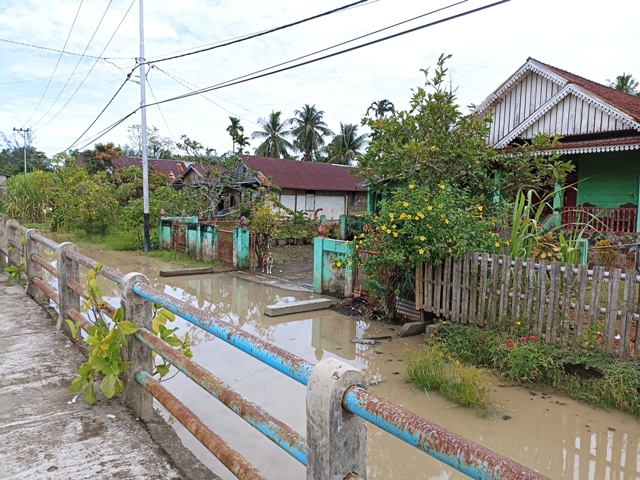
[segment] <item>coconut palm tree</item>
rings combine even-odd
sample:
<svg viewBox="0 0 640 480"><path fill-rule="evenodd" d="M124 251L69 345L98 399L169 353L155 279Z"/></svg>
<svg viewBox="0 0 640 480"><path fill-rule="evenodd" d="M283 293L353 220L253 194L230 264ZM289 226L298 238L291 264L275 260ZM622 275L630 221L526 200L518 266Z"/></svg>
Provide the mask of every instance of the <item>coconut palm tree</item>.
<svg viewBox="0 0 640 480"><path fill-rule="evenodd" d="M235 152L235 146L237 142L237 139L239 135L243 134L244 128L240 123L240 119L235 117L229 117L231 123L226 129L232 139L232 151Z"/></svg>
<svg viewBox="0 0 640 480"><path fill-rule="evenodd" d="M334 134L323 120L324 111L320 111L316 109L315 105L311 106L306 103L301 110L294 110L294 117L289 120L292 126L290 131L294 139L294 147L303 154L302 161L313 161L319 150L325 142L323 137Z"/></svg>
<svg viewBox="0 0 640 480"><path fill-rule="evenodd" d="M336 135L325 149L326 161L329 163L348 165L352 163L356 163L358 158L363 154L362 149L366 146L368 134L358 135L358 126L354 124L346 124L340 123L340 133Z"/></svg>
<svg viewBox="0 0 640 480"><path fill-rule="evenodd" d="M236 136L235 141L235 143L237 147L237 153L238 155L242 154L246 154L250 152L244 150L244 146L245 147L249 145L249 137L248 137L242 133L240 133Z"/></svg>
<svg viewBox="0 0 640 480"><path fill-rule="evenodd" d="M255 154L259 156L278 158L290 158L289 151L293 150L293 146L286 137L290 136L290 132L287 128L290 120L280 121L281 111L274 112L273 110L267 119L259 119L258 123L263 130L255 131L251 134L251 139L260 139L264 141L255 149Z"/></svg>
<svg viewBox="0 0 640 480"><path fill-rule="evenodd" d="M608 86L622 92L632 95L636 96L640 96L640 91L638 90L639 82L635 80L631 74L627 74L623 72L623 74L616 77L615 82L608 81Z"/></svg>
<svg viewBox="0 0 640 480"><path fill-rule="evenodd" d="M375 117L378 118L384 117L386 113L391 113L391 115L395 115L395 108L393 103L386 99L383 99L379 101L374 101L366 111L367 116L372 109Z"/></svg>

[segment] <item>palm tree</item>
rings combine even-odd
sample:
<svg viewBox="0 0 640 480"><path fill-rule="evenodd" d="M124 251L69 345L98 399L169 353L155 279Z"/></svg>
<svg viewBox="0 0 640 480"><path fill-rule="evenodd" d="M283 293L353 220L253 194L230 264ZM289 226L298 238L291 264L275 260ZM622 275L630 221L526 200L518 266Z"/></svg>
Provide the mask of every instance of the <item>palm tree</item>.
<svg viewBox="0 0 640 480"><path fill-rule="evenodd" d="M229 117L231 123L226 129L232 139L232 151L236 152L235 151L235 145L237 141L238 136L244 132L244 127L240 125L240 119L235 117Z"/></svg>
<svg viewBox="0 0 640 480"><path fill-rule="evenodd" d="M386 113L390 112L393 116L395 113L395 108L393 103L386 99L378 101L374 101L366 111L367 116L372 109L376 118L384 117Z"/></svg>
<svg viewBox="0 0 640 480"><path fill-rule="evenodd" d="M608 86L622 92L632 95L636 96L640 96L640 91L638 90L639 82L635 80L631 74L627 74L623 72L623 74L616 77L616 81L614 82L608 81Z"/></svg>
<svg viewBox="0 0 640 480"><path fill-rule="evenodd" d="M236 136L235 140L235 144L236 144L238 149L237 152L238 155L245 153L248 153L248 151L244 151L244 147L248 146L249 144L249 137L248 137L242 133L240 133Z"/></svg>
<svg viewBox="0 0 640 480"><path fill-rule="evenodd" d="M368 134L358 135L358 126L354 124L346 124L340 123L340 133L335 136L329 145L325 148L326 160L329 163L348 165L356 162L359 157L364 153L360 150L366 145Z"/></svg>
<svg viewBox="0 0 640 480"><path fill-rule="evenodd" d="M314 105L312 106L305 104L302 110L294 110L294 117L288 121L294 126L290 131L294 139L294 147L303 153L302 161L313 161L314 153L317 157L318 150L325 144L324 137L333 134L333 133L322 119L325 111L318 111Z"/></svg>
<svg viewBox="0 0 640 480"><path fill-rule="evenodd" d="M293 145L287 139L290 133L287 129L290 120L280 121L281 111L274 112L273 110L267 119L259 119L258 122L263 129L259 131L254 131L251 135L251 139L260 139L265 140L255 149L255 154L259 156L278 158L289 158L290 154L288 150L293 150Z"/></svg>

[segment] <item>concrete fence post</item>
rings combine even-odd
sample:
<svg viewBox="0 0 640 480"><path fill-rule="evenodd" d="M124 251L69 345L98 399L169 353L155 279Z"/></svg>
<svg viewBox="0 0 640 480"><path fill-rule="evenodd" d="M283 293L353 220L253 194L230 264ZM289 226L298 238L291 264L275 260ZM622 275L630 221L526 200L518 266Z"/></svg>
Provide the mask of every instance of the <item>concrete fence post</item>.
<svg viewBox="0 0 640 480"><path fill-rule="evenodd" d="M239 269L244 269L249 268L250 253L249 250L250 244L249 229L242 227L234 227L233 235L234 253L234 268Z"/></svg>
<svg viewBox="0 0 640 480"><path fill-rule="evenodd" d="M8 221L6 226L7 238L8 262L10 266L20 265L21 261L21 253L15 245L21 245L21 237L20 233L19 224L17 221L12 219Z"/></svg>
<svg viewBox="0 0 640 480"><path fill-rule="evenodd" d="M336 359L328 358L316 365L310 376L307 388L307 404L306 402L308 455L307 464L307 480L342 480L353 471L363 477L366 475L366 452L367 442L366 421L343 409L342 404L345 391L350 387L355 385L364 387L365 381L362 372Z"/></svg>
<svg viewBox="0 0 640 480"><path fill-rule="evenodd" d="M64 320L70 318L68 312L73 309L80 310L80 295L68 286L68 280L72 280L79 281L79 268L78 263L67 257L66 253L69 251L78 251L78 247L74 244L69 242L65 242L58 245L57 256L57 266L59 275L58 282L59 306L59 316L56 326L59 331L64 324Z"/></svg>
<svg viewBox="0 0 640 480"><path fill-rule="evenodd" d="M314 292L322 294L322 283L324 263L324 237L315 237L314 240Z"/></svg>
<svg viewBox="0 0 640 480"><path fill-rule="evenodd" d="M26 293L37 302L41 303L45 301L46 295L31 281L35 278L43 278L43 269L31 259L34 255L39 257L41 252L41 247L40 243L32 239L30 235L39 234L41 233L36 229L28 229L25 234L25 269L27 280Z"/></svg>
<svg viewBox="0 0 640 480"><path fill-rule="evenodd" d="M7 232L5 216L0 213L0 248L6 251L7 249ZM0 253L0 268L4 268L8 265L7 260L4 254Z"/></svg>
<svg viewBox="0 0 640 480"><path fill-rule="evenodd" d="M153 365L152 351L133 336L129 336L128 344L124 351L124 360L130 362L132 366L123 373L124 384L123 401L132 411L137 418L144 422L152 421L153 405L153 398L145 388L136 381L135 376L139 371L153 372ZM152 329L152 302L137 295L133 290L136 283L150 285L148 278L140 273L129 273L123 277L121 288L121 298L125 319L134 323L140 328Z"/></svg>

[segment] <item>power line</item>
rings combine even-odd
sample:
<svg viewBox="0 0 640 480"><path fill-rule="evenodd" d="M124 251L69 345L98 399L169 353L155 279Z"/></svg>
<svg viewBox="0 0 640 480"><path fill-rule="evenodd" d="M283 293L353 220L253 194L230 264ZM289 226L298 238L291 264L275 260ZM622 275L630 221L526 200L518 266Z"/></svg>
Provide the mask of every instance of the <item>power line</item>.
<svg viewBox="0 0 640 480"><path fill-rule="evenodd" d="M175 143L177 143L175 137L172 132L164 115L160 107L160 105L156 105L161 116L168 130L170 135L174 142ZM149 79L146 79L148 85L151 93L155 101L157 102L157 99L153 90L150 82Z"/></svg>
<svg viewBox="0 0 640 480"><path fill-rule="evenodd" d="M94 56L86 54L82 54L68 51L64 50L64 46L62 50L58 49L31 44L7 39L0 38L0 42L4 42L28 47L38 49L69 55L74 56L79 56L87 58L92 58L105 59L102 57ZM129 59L134 57L105 57L111 59Z"/></svg>
<svg viewBox="0 0 640 480"><path fill-rule="evenodd" d="M68 73L64 74L56 75L52 77L44 77L33 79L25 80L21 80L10 82L0 83L0 86L17 84L24 83L34 82L47 80L50 78L57 78L70 77L74 75L79 75L87 73L87 71L80 71L82 72ZM103 58L101 59L111 64L108 67L94 68L93 71L103 70L112 68L112 66L122 70L120 66L110 62L107 59Z"/></svg>
<svg viewBox="0 0 640 480"><path fill-rule="evenodd" d="M366 47L420 30L485 10L510 1L511 0L499 0L499 1L489 4L438 20L394 34L330 54L293 65L257 75L256 74L275 67L270 67L239 77L187 94L174 97L150 104L147 104L143 107L147 107L182 99L246 82L269 76L281 72L290 70L336 56ZM124 117L104 129L93 137L91 141L87 142L85 146L95 141L118 126L128 118L136 113L142 107L138 107ZM461 1L423 15L422 16L428 15L459 4L468 0Z"/></svg>
<svg viewBox="0 0 640 480"><path fill-rule="evenodd" d="M326 16L348 9L357 5L365 3L370 0L358 0L356 2L310 17L287 24L260 32L248 36L210 47L179 55L157 59L152 62L157 63L193 55L239 43L248 40L281 30L283 30L298 25Z"/></svg>
<svg viewBox="0 0 640 480"><path fill-rule="evenodd" d="M72 73L73 75L84 57L84 53L86 53L94 38L113 0L110 0L108 5L91 37L81 57L76 64ZM69 83L71 76L70 76L56 98L45 113L32 127L36 127L46 116L51 110Z"/></svg>
<svg viewBox="0 0 640 480"><path fill-rule="evenodd" d="M54 120L64 109L71 101L87 79L91 73L93 69L99 60L97 58L89 71L73 93L66 102L56 114L45 124L39 128L43 128ZM131 4L125 13L120 22L104 47L101 53L104 53L108 47L126 18L129 12L134 4L136 0L132 0ZM122 89L122 85L118 90L118 92ZM112 0L110 0L109 6L110 5ZM126 77L129 78L130 74ZM109 7L108 5L107 11ZM106 9L105 12L106 15Z"/></svg>
<svg viewBox="0 0 640 480"><path fill-rule="evenodd" d="M43 93L36 107L28 119L23 125L23 127L29 122L35 113L38 109L47 91L56 72L63 54L64 49L67 44L74 27L84 0L81 0L79 5L75 16L70 29L66 38L63 48L61 51L56 64Z"/></svg>

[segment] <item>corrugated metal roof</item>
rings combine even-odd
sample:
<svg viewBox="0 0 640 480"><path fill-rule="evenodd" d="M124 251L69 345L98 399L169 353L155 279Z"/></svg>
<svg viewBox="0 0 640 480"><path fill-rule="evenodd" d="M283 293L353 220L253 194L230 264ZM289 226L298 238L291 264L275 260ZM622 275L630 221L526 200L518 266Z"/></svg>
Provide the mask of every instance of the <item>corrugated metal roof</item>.
<svg viewBox="0 0 640 480"><path fill-rule="evenodd" d="M173 181L177 178L186 170L190 163L181 161L158 159L148 159L148 164L154 168L156 172L163 174ZM142 159L134 157L126 157L122 156L113 160L116 170L120 170L132 166L136 166L142 168Z"/></svg>
<svg viewBox="0 0 640 480"><path fill-rule="evenodd" d="M283 189L312 190L341 191L361 191L367 189L359 186L364 180L356 168L325 163L309 162L253 156L241 155L242 160L247 167L258 172L266 177L271 179L272 183Z"/></svg>

